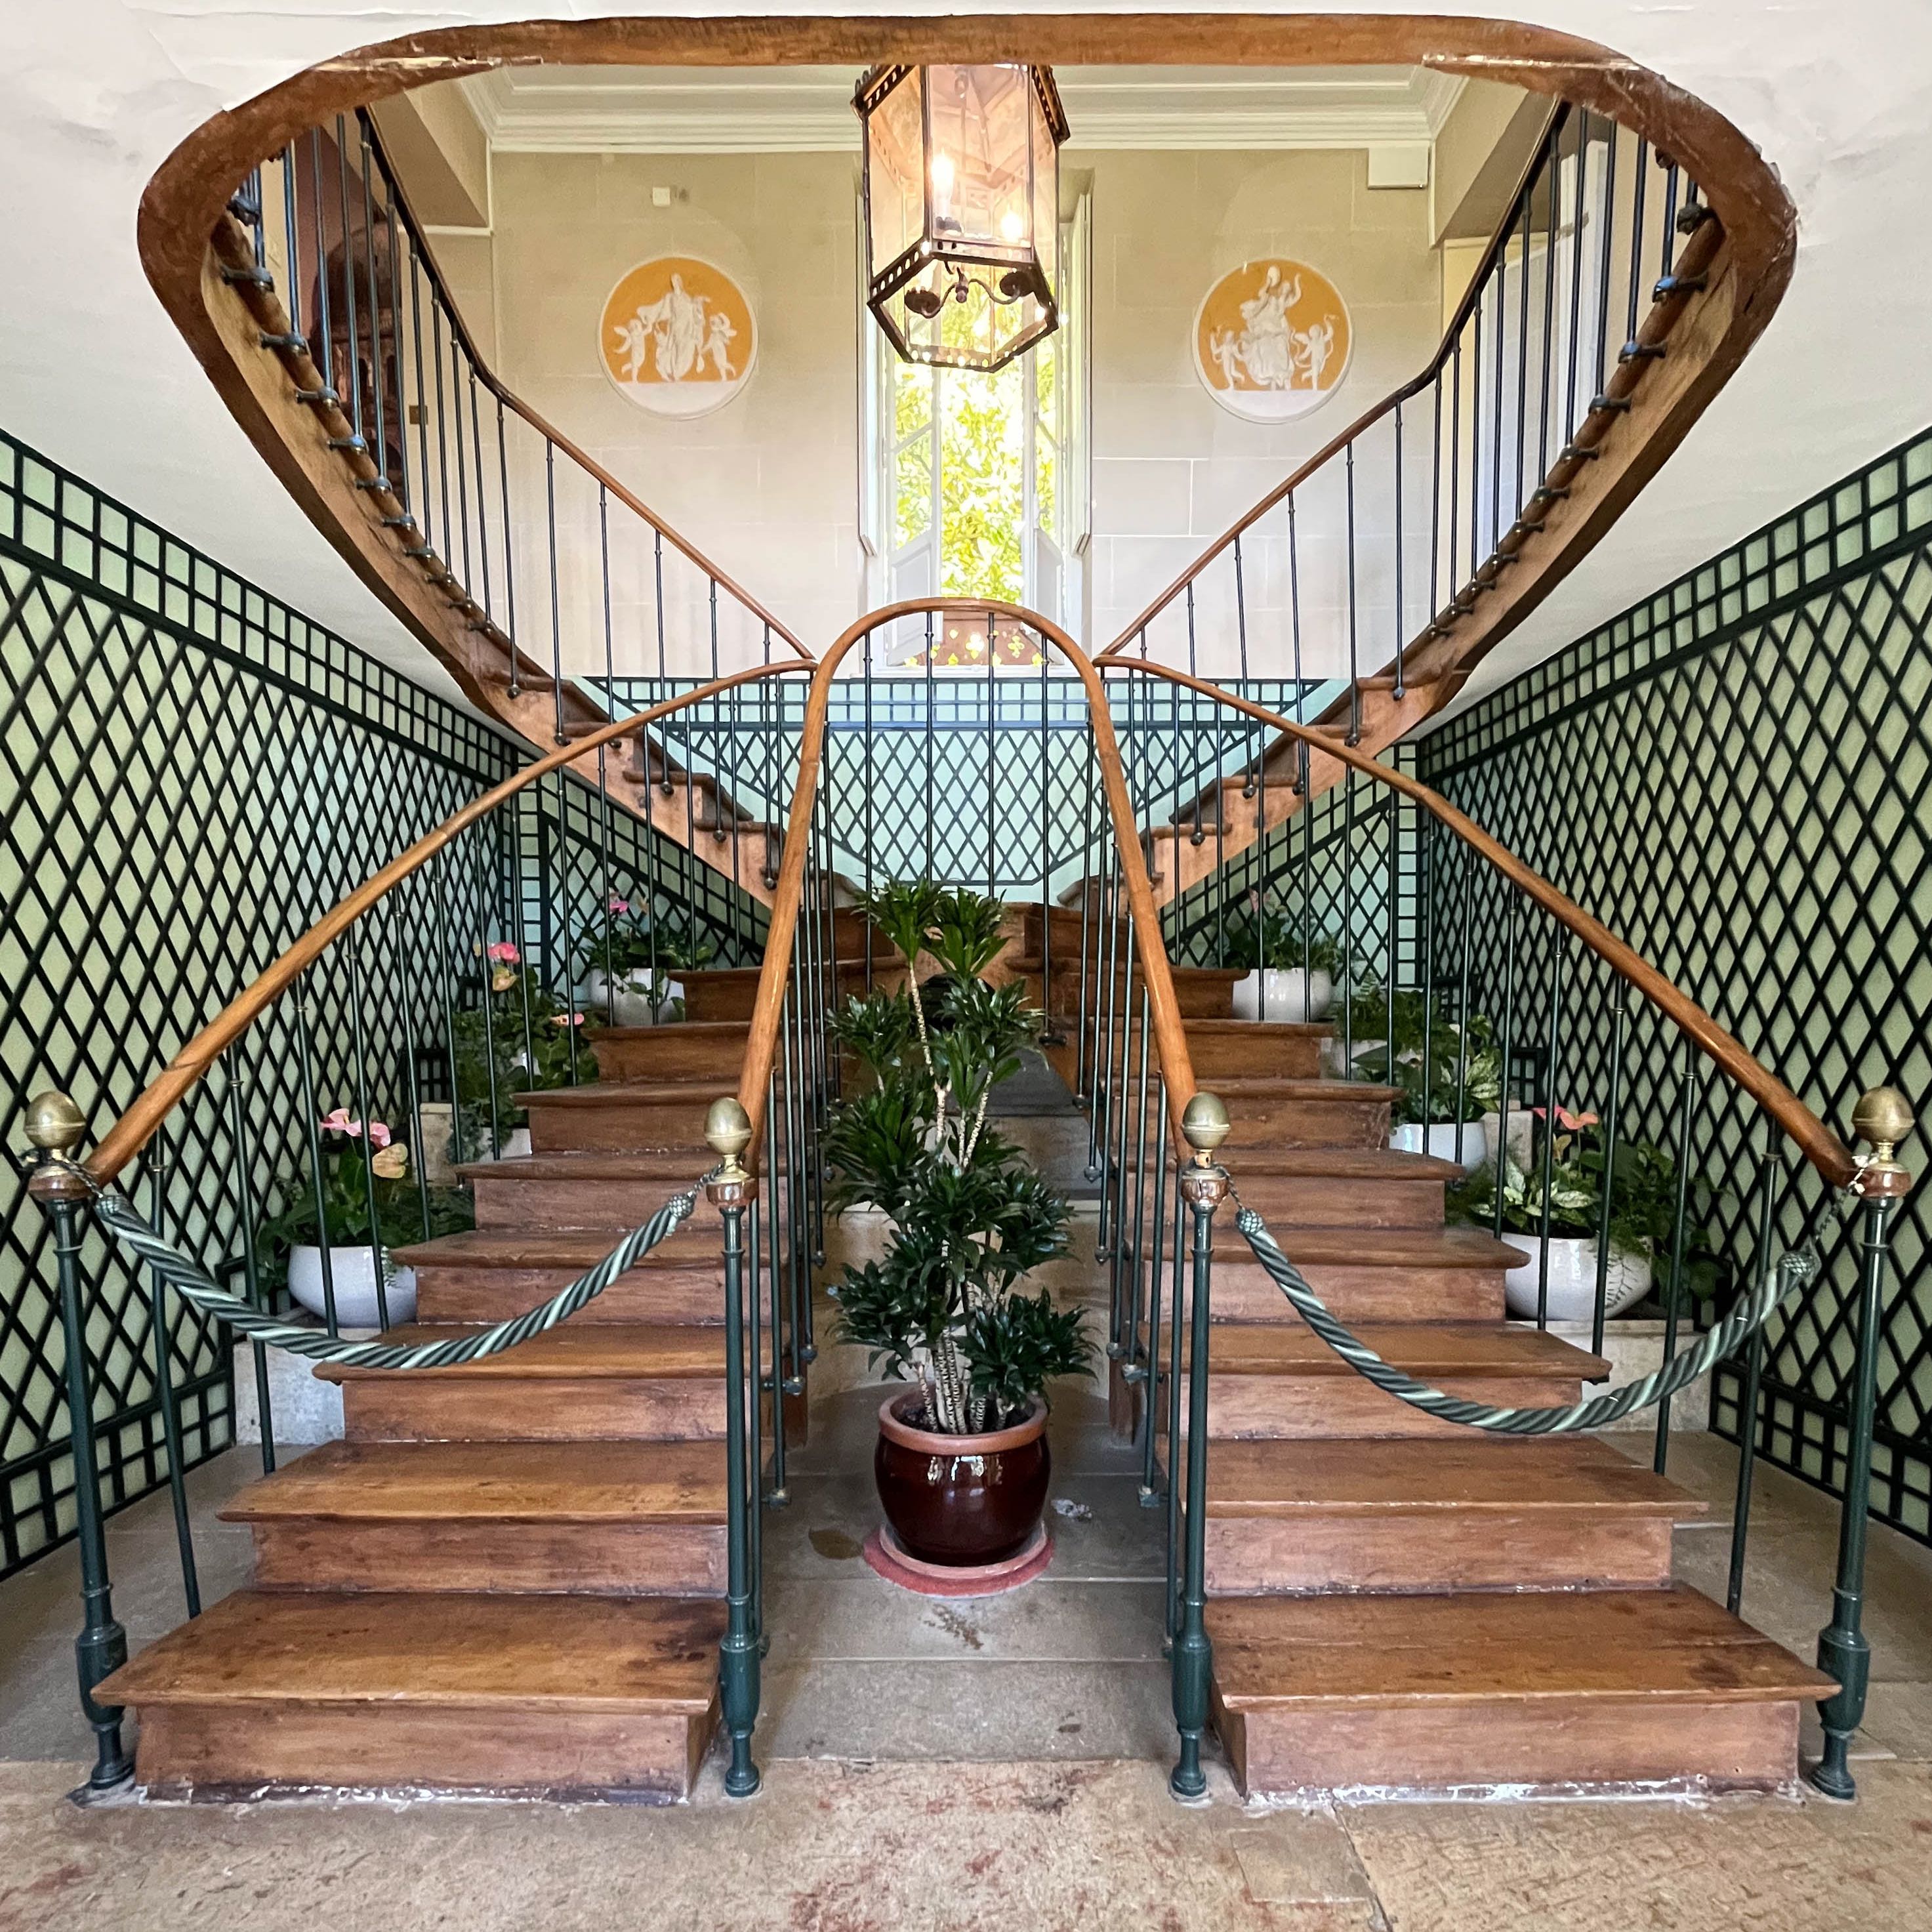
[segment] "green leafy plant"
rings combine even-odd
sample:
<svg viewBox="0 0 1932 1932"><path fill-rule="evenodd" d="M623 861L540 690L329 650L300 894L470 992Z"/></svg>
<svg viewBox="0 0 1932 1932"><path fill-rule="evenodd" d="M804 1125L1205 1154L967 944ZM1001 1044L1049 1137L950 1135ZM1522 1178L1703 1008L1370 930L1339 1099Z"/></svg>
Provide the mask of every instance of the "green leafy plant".
<svg viewBox="0 0 1932 1932"><path fill-rule="evenodd" d="M832 1108L824 1139L834 1207L872 1205L893 1223L885 1258L846 1270L832 1292L840 1304L840 1338L866 1348L874 1366L921 1384L926 1397L922 1426L962 1435L1010 1425L1054 1376L1089 1372L1082 1312L1056 1310L1048 1292L1022 1292L1024 1277L1068 1246L1069 1205L986 1120L993 1088L1019 1068L1021 1048L1036 1036L1042 1018L1016 983L995 988L981 976L1004 945L1000 902L918 881L890 884L862 901L862 910L908 961L925 952L940 965L944 979L850 1000L831 1024L834 1038L868 1070L872 1084Z"/></svg>
<svg viewBox="0 0 1932 1932"><path fill-rule="evenodd" d="M1668 1264L1675 1226L1678 1174L1670 1155L1652 1143L1620 1140L1612 1160L1606 1160L1599 1119L1592 1112L1574 1112L1558 1106L1552 1122L1545 1108L1531 1109L1535 1124L1528 1168L1521 1168L1506 1156L1449 1192L1451 1214L1479 1226L1495 1226L1499 1171L1504 1232L1534 1238L1545 1232L1545 1149L1550 1173L1546 1192L1548 1232L1554 1238L1597 1239L1601 1232L1606 1168L1610 1191L1610 1238L1612 1247ZM1718 1191L1694 1175L1686 1193L1684 1246L1680 1279L1686 1291L1699 1299L1711 1299L1720 1286L1720 1269L1705 1226Z"/></svg>
<svg viewBox="0 0 1932 1932"><path fill-rule="evenodd" d="M298 1246L395 1247L473 1227L473 1202L467 1191L458 1188L418 1188L411 1174L409 1150L382 1121L357 1120L339 1106L320 1121L320 1166L310 1180L294 1184L284 1208L258 1226L254 1238L259 1278L272 1291L286 1285L290 1254Z"/></svg>
<svg viewBox="0 0 1932 1932"><path fill-rule="evenodd" d="M1355 988L1352 997L1351 1030L1356 1045L1349 1075L1355 1079L1400 1090L1391 1110L1396 1120L1404 1124L1454 1124L1456 1119L1459 1076L1464 1120L1476 1119L1501 1106L1502 1059L1492 1024L1484 1014L1472 1013L1465 1025L1451 1018L1442 999L1415 991L1397 991L1394 996L1393 1057L1390 1052L1389 997L1373 982Z"/></svg>
<svg viewBox="0 0 1932 1932"><path fill-rule="evenodd" d="M488 946L484 956L484 986L478 1006L454 1014L452 1029L457 1122L455 1158L475 1160L487 1147L499 1150L527 1116L514 1102L517 1095L595 1082L598 1076L592 1027L584 1014L561 1002L542 987L536 970L524 964L514 944L500 941Z"/></svg>
<svg viewBox="0 0 1932 1932"><path fill-rule="evenodd" d="M1225 968L1241 968L1328 973L1332 977L1341 970L1341 949L1339 938L1330 930L1305 922L1288 910L1279 892L1272 887L1267 892L1250 892L1244 904L1226 920L1219 944L1217 964Z"/></svg>

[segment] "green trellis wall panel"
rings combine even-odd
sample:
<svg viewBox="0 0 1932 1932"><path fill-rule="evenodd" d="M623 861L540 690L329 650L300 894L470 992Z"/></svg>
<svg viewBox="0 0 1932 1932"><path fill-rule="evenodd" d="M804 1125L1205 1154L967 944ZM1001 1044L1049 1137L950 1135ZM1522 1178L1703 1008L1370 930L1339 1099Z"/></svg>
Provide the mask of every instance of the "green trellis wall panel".
<svg viewBox="0 0 1932 1932"><path fill-rule="evenodd" d="M1905 1090L1922 1126L1904 1158L1924 1172L1932 1126L1932 433L1913 440L1474 704L1418 742L1418 773L1697 998L1843 1135L1859 1092L1883 1081ZM1817 1484L1840 1489L1855 1258L1848 1232L1815 1174L1786 1162L1778 1211L1779 1240L1818 1239L1828 1266L1813 1294L1771 1330L1758 1427L1760 1453ZM1932 1283L1923 1186L1898 1215L1882 1348L1872 1508L1882 1519L1932 1541ZM1681 1061L1641 1054L1628 1104L1653 1131L1671 1118ZM1706 1141L1739 1197L1750 1195L1761 1140L1740 1112ZM1719 1374L1717 1426L1738 1435L1742 1375ZM1602 1042L1584 1039L1574 1064L1588 1074L1601 1062ZM1726 1216L1726 1244L1736 1248L1748 1215Z"/></svg>
<svg viewBox="0 0 1932 1932"><path fill-rule="evenodd" d="M523 763L527 748L417 686L0 433L0 1126L12 1159L0 1171L0 1574L33 1558L71 1530L72 1484L47 1223L24 1191L20 1117L28 1096L50 1085L72 1093L98 1130L129 1102L182 1044L340 896L404 847ZM237 1161L226 1086L208 1082L172 1122L160 1187L167 1224L217 1268L233 1258L242 1171L259 1205L299 1172L302 1106L294 1089L285 1014L259 1026L231 1069L243 1079L247 1158ZM758 910L712 872L625 817L604 825L595 792L574 782L541 785L518 815L525 908L590 902L605 886L688 906L730 958L754 952ZM166 1480L148 1289L90 1234L86 1256L104 1501L116 1508ZM349 990L358 971L373 1061L370 1112L403 1106L398 988L429 963L394 906L374 928L358 968L332 955L310 976L320 1085L337 1096L349 1093ZM201 1461L230 1439L230 1366L213 1330L178 1306L167 1320L166 1361L181 1404L184 1462ZM479 867L493 934L519 931L508 847ZM530 928L547 977L568 970L560 934ZM558 871L560 890L533 896L529 874L538 853ZM149 1208L157 1183L151 1170L125 1181ZM422 1038L434 1022L428 1006L412 1016Z"/></svg>

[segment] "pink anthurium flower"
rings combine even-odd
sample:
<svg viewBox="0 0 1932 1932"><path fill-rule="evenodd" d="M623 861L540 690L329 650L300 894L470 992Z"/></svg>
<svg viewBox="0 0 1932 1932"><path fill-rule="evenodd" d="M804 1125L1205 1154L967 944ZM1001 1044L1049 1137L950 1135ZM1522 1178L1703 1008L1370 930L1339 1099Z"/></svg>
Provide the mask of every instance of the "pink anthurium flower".
<svg viewBox="0 0 1932 1932"><path fill-rule="evenodd" d="M321 1119L320 1126L324 1131L335 1131L352 1135L359 1134L359 1124L350 1121L344 1108L338 1106Z"/></svg>
<svg viewBox="0 0 1932 1932"><path fill-rule="evenodd" d="M516 964L519 960L518 950L514 944L506 941L493 943L488 949L487 957L490 962L508 964Z"/></svg>
<svg viewBox="0 0 1932 1932"><path fill-rule="evenodd" d="M368 1124L368 1133L372 1145L379 1149L386 1148L390 1145L392 1137L391 1131L386 1124L378 1121L373 1121Z"/></svg>
<svg viewBox="0 0 1932 1932"><path fill-rule="evenodd" d="M611 914L626 914L632 910L628 900L614 895L609 900L608 910Z"/></svg>

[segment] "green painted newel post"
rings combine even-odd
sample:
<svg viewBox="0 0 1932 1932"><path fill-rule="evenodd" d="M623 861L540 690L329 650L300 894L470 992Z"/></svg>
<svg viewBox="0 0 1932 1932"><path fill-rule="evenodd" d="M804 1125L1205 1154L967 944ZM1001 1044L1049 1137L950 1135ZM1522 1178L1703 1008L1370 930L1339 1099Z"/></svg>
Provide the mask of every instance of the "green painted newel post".
<svg viewBox="0 0 1932 1932"><path fill-rule="evenodd" d="M81 1706L96 1738L97 1756L86 1790L98 1794L123 1785L134 1774L134 1763L122 1738L121 1708L98 1703L94 1688L127 1659L126 1635L113 1615L98 1475L86 1310L80 1284L80 1259L83 1218L94 1197L92 1184L71 1156L86 1134L84 1118L71 1098L51 1090L36 1096L28 1103L26 1134L41 1156L28 1181L29 1192L49 1213L53 1226L74 1486L76 1541L82 1576L83 1626L75 1642Z"/></svg>
<svg viewBox="0 0 1932 1932"><path fill-rule="evenodd" d="M755 1181L739 1160L752 1137L748 1114L734 1096L714 1101L706 1116L706 1138L721 1162L706 1184L706 1196L723 1220L728 1505L728 1625L720 1645L720 1697L731 1754L724 1781L728 1796L746 1798L758 1792L761 1780L751 1754L751 1740L760 1701L760 1636L754 1616L750 1538L760 1472L747 1471L746 1412L747 1389L743 1307L743 1219L755 1196ZM760 1399L754 1383L749 1400Z"/></svg>
<svg viewBox="0 0 1932 1932"><path fill-rule="evenodd" d="M1870 1673L1870 1646L1861 1628L1879 1348L1882 1338L1883 1288L1891 1219L1912 1178L1893 1157L1896 1144L1912 1130L1910 1104L1895 1088L1880 1088L1866 1093L1852 1115L1856 1133L1873 1148L1852 1189L1864 1203L1855 1364L1832 1620L1818 1638L1818 1666L1839 1681L1839 1691L1819 1706L1825 1737L1824 1755L1810 1776L1813 1785L1826 1796L1850 1802L1857 1792L1848 1764L1850 1745L1863 1720Z"/></svg>
<svg viewBox="0 0 1932 1932"><path fill-rule="evenodd" d="M1169 1783L1172 1795L1182 1802L1201 1801L1207 1793L1199 1750L1209 1717L1212 1669L1212 1647L1204 1628L1204 1555L1212 1228L1214 1211L1228 1192L1230 1178L1214 1156L1230 1130L1227 1111L1218 1096L1197 1091L1184 1108L1181 1131L1195 1154L1179 1177L1178 1190L1192 1210L1192 1278L1186 1454L1186 1496L1181 1604L1172 1648L1172 1699L1180 1751ZM1170 1480L1181 1444L1169 1442Z"/></svg>

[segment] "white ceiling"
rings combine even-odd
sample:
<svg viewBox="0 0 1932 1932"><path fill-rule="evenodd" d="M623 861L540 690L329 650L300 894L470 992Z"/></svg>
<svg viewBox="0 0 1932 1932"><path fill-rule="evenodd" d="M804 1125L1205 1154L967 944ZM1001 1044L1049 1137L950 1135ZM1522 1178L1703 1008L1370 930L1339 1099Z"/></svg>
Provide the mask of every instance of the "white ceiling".
<svg viewBox="0 0 1932 1932"><path fill-rule="evenodd" d="M649 152L856 152L859 124L851 104L857 73L848 68L639 69L520 66L502 68L459 83L493 146L504 152L585 151ZM1460 80L1414 67L1268 69L1148 66L1133 68L1070 67L1054 70L1076 148L1270 149L1429 143L1462 89Z"/></svg>
<svg viewBox="0 0 1932 1932"><path fill-rule="evenodd" d="M314 616L444 689L442 676L266 474L148 288L135 252L135 213L145 184L175 145L213 114L344 50L468 20L598 16L636 10L631 0L0 0L0 423ZM1584 565L1486 665L1479 688L1538 658L1932 420L1932 142L1926 139L1932 8L1916 0L1510 0L1509 11L1611 46L1718 106L1777 164L1801 214L1795 281L1766 337L1672 459ZM827 10L944 14L952 8L914 0L815 0ZM680 13L734 16L785 10L758 0L677 0ZM1380 0L1379 11L1435 13L1442 0ZM1005 0L1010 11L1064 11L1070 0ZM784 586L758 584L754 556L738 565L782 614ZM1268 0L1198 0L1198 4L1252 12ZM1093 11L1132 11L1118 0L1097 0Z"/></svg>

